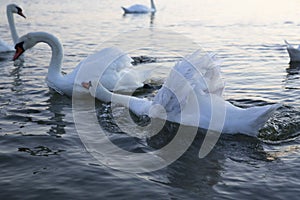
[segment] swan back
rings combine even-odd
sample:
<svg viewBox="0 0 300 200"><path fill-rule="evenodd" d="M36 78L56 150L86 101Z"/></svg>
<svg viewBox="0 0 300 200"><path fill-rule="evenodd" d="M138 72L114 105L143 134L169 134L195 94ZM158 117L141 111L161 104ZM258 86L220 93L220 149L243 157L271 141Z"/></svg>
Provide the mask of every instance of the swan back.
<svg viewBox="0 0 300 200"><path fill-rule="evenodd" d="M77 72L76 83L80 84L87 80L100 80L101 84L103 84L106 89L113 91L133 91L138 88L143 86L143 82L147 79L146 72L137 73L134 69L131 63L133 60L123 51L116 47L109 47L102 50L94 54L89 56L79 64L77 68Z"/></svg>
<svg viewBox="0 0 300 200"><path fill-rule="evenodd" d="M128 8L123 7L121 8L125 11L124 12L129 14L130 13L137 13L135 14L142 13L146 13L150 12L150 9L146 6L138 4L131 6Z"/></svg>
<svg viewBox="0 0 300 200"><path fill-rule="evenodd" d="M13 46L8 45L6 42L0 39L0 52L5 52L14 51L14 50Z"/></svg>
<svg viewBox="0 0 300 200"><path fill-rule="evenodd" d="M119 72L123 69L129 66L131 66L132 59L125 53L116 47L108 47L110 48L105 48L91 55L90 55L82 61L80 62L78 70L80 71L79 76L77 78L80 83L80 81L89 80L99 80L99 76L100 78L105 72L109 73L110 72Z"/></svg>
<svg viewBox="0 0 300 200"><path fill-rule="evenodd" d="M156 8L155 5L154 0L151 0L150 3L151 3L151 7L150 8L146 6L139 4L135 4L135 5L128 7L130 8L121 7L123 10L125 14L131 14L129 13L135 14L150 13L148 12L154 13L156 12Z"/></svg>

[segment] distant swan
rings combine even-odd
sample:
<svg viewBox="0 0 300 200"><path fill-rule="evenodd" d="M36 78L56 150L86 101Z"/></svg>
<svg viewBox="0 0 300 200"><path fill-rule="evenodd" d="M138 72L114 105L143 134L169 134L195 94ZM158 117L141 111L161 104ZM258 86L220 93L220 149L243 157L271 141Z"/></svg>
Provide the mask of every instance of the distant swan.
<svg viewBox="0 0 300 200"><path fill-rule="evenodd" d="M287 50L290 58L290 62L300 62L300 44L297 48L292 45L285 40L284 40L287 46Z"/></svg>
<svg viewBox="0 0 300 200"><path fill-rule="evenodd" d="M18 36L15 25L13 15L15 13L25 18L26 18L24 14L23 13L21 8L15 4L9 4L8 6L7 4L6 14L7 12L7 17L11 33L11 35L14 43L15 45L19 37ZM0 39L0 52L5 52L14 51L14 50L13 46L9 46L7 43Z"/></svg>
<svg viewBox="0 0 300 200"><path fill-rule="evenodd" d="M134 113L138 115L147 115L154 118L166 119L169 121L191 126L209 129L213 111L222 118L222 108L223 110L223 118L224 125L221 130L225 133L235 134L240 133L253 136L257 136L259 130L269 118L273 112L280 106L279 104L260 106L256 106L248 108L240 108L235 106L229 102L224 100L223 95L224 84L221 78L217 61L212 54L204 54L199 50L176 64L171 71L163 86L156 95L153 100L143 99L131 96L112 93L95 80L86 81L82 83L83 87L89 89L91 95L102 101L107 102L111 101L129 108ZM222 124L222 120L216 122ZM198 117L201 120L195 121Z"/></svg>
<svg viewBox="0 0 300 200"><path fill-rule="evenodd" d="M156 12L156 8L154 2L154 0L151 0L151 8L148 7L143 5L137 4L134 5L128 8L122 7L123 10L125 14L137 14L150 13L154 13Z"/></svg>
<svg viewBox="0 0 300 200"><path fill-rule="evenodd" d="M149 71L136 72L131 63L132 59L126 54L117 48L116 47L106 48L94 54L89 56L78 64L76 68L71 72L65 75L62 74L61 70L63 58L63 48L59 40L51 34L44 32L31 32L21 37L15 47L16 51L13 60L15 60L28 49L31 48L40 42L44 42L50 46L52 51L52 55L46 79L48 86L61 94L65 94L72 97L73 88L80 90L82 88L81 84L82 80L76 79L79 70L82 77L93 79L100 70L103 75L100 80L102 84L110 90L124 92L131 92L140 87L144 87L143 81L145 81L147 75L149 75ZM85 89L77 92L89 93Z"/></svg>

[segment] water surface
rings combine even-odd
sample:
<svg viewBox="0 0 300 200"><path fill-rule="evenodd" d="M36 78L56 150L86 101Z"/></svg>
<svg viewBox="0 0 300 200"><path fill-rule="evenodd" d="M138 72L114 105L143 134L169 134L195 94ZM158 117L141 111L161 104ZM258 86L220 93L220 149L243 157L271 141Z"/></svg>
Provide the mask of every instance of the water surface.
<svg viewBox="0 0 300 200"><path fill-rule="evenodd" d="M0 5L0 37L7 42L11 41L5 15L5 8L7 4L14 2L22 6L27 19L15 17L19 35L32 31L45 31L55 34L61 41L64 47L64 64L63 71L69 72L86 56L109 45L119 46L128 51L132 57L148 56L156 62L137 64L138 67L158 66L160 70L153 75L153 83L160 84L166 78L170 69L179 58L200 47L209 52L215 52L222 61L221 69L223 78L226 84L225 98L237 106L246 107L278 103L283 104L261 131L257 139L242 135L222 136L213 150L206 158L199 159L197 155L203 140L203 131L199 130L194 142L182 157L167 167L151 173L135 174L114 170L98 161L87 152L79 137L75 126L72 109L72 99L49 90L44 80L51 53L47 45L40 44L25 53L25 63L16 66L11 60L13 53L0 54L0 166L1 170L0 193L1 199L31 199L35 198L56 199L122 199L126 198L147 199L295 199L300 192L299 160L300 108L300 69L298 64L289 64L289 59L283 40L287 39L292 43L300 44L299 34L300 26L299 0L279 1L199 0L185 1L157 0L157 12L154 16L148 15L123 15L120 6L132 5L133 1L97 0L85 1L73 0L51 1L47 0L17 1L3 0ZM168 124L157 137L149 139L139 139L132 137L135 133L124 133L115 124L110 111L110 105L97 101L98 121L114 143L132 152L141 152L160 147L170 140L176 132L176 125ZM181 35L173 44L167 43L161 31L169 31L171 37ZM145 46L140 41L152 41L153 37L161 41ZM142 91L138 96L151 98L154 93ZM118 112L120 119L126 109L119 108ZM142 34L130 34L147 32L146 36ZM147 5L149 1L140 1Z"/></svg>

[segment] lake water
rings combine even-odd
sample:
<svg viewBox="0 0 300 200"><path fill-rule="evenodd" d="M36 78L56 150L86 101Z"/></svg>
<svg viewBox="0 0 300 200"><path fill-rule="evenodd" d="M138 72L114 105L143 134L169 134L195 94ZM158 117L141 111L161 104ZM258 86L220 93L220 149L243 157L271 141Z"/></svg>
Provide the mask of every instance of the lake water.
<svg viewBox="0 0 300 200"><path fill-rule="evenodd" d="M198 152L204 137L200 130L191 146L178 160L159 170L147 173L131 173L111 168L109 163L101 163L87 151L79 136L73 116L72 99L49 90L45 81L45 77L51 53L48 45L40 44L24 54L25 63L16 66L12 61L13 53L0 54L0 170L0 199L7 199L202 199L296 199L300 192L300 99L300 65L289 63L289 59L283 39L300 45L300 0L267 0L263 1L253 0L192 0L186 1L156 0L157 13L153 15L123 15L120 6L128 6L136 2L150 4L147 0L134 1L126 0L92 0L88 1L70 0L53 1L47 0L14 1L2 0L0 4L0 37L7 42L11 41L5 13L7 4L15 2L23 8L27 20L14 16L19 36L32 31L46 31L59 37L64 47L64 64L63 71L69 72L85 57L102 48L114 45L126 50L133 57L145 56L152 58L154 62L138 64L137 68L158 67L153 76L153 83L161 84L167 76L170 69L179 58L199 48L209 52L215 52L222 61L221 68L223 78L226 84L225 98L237 106L246 107L277 103L282 104L260 132L258 138L249 137L244 135L223 135L210 153L205 158L199 159ZM121 131L115 122L110 111L111 105L97 102L96 110L99 122L112 142L131 152L141 152L160 147L170 140L177 130L177 124L168 124L155 138L141 139L133 137L135 133ZM126 125L126 118L122 119L125 109L120 106L116 112L122 123ZM152 98L154 92L140 91L137 96ZM88 130L90 124L84 124Z"/></svg>

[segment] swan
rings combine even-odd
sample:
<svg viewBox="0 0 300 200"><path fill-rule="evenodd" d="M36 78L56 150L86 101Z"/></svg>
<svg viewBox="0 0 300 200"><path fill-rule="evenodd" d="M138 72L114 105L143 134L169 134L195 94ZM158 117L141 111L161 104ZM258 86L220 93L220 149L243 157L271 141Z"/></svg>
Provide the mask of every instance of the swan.
<svg viewBox="0 0 300 200"><path fill-rule="evenodd" d="M7 17L11 33L14 44L16 44L17 41L19 37L18 36L15 25L13 15L15 13L25 18L27 17L23 14L23 13L22 9L18 6L15 4L8 4L7 7L6 11L7 13ZM14 51L14 50L13 46L9 46L7 43L0 39L0 52L5 52Z"/></svg>
<svg viewBox="0 0 300 200"><path fill-rule="evenodd" d="M149 1L151 2L151 8L148 7L144 5L136 4L132 6L128 7L130 8L121 7L123 10L125 14L137 14L150 13L154 13L156 12L156 8L155 5L154 0Z"/></svg>
<svg viewBox="0 0 300 200"><path fill-rule="evenodd" d="M290 57L290 62L300 62L300 44L297 48L292 45L289 43L287 42L289 41L284 40L287 46L287 50Z"/></svg>
<svg viewBox="0 0 300 200"><path fill-rule="evenodd" d="M46 32L31 32L19 38L19 42L15 46L16 51L13 60L17 59L28 49L41 42L48 44L51 48L52 54L46 78L46 81L49 87L61 94L65 94L71 97L74 89L80 94L82 92L87 94L87 90L81 90L81 80L77 78L79 69L81 74L84 78L95 78L95 73L100 71L103 75L100 79L101 83L110 90L121 92L130 92L140 87L144 86L144 82L149 75L149 70L140 72L135 71L131 63L132 59L125 53L116 47L105 48L81 61L73 71L65 75L62 74L61 69L63 58L63 48L61 43L58 38L53 35Z"/></svg>
<svg viewBox="0 0 300 200"><path fill-rule="evenodd" d="M177 63L172 69L161 89L159 89L153 100L144 99L126 95L112 93L108 90L96 80L87 80L81 83L83 87L89 90L90 94L101 101L117 103L128 108L137 115L147 115L153 118L158 118L185 125L198 127L206 129L213 130L225 133L234 134L240 133L256 137L259 130L265 123L276 109L279 108L280 104L276 104L261 106L256 106L248 108L241 108L234 105L229 102L224 100L223 96L224 84L221 78L218 61L214 55L202 52L200 49ZM217 125L211 125L212 112L217 115L218 119L223 119L223 125L220 130L217 123L222 123L222 120L216 122ZM194 120L199 117L200 120Z"/></svg>

